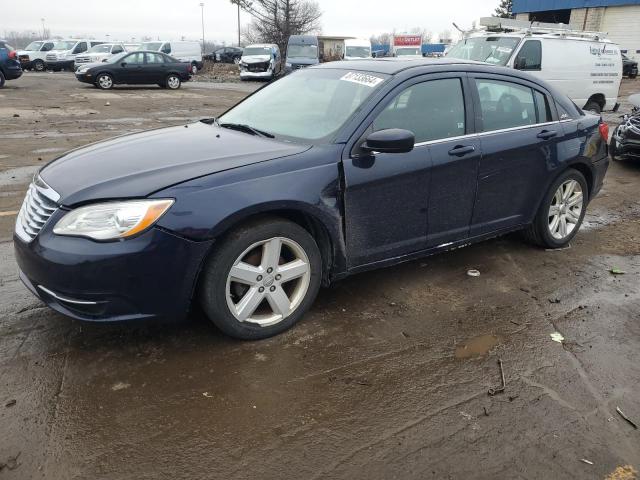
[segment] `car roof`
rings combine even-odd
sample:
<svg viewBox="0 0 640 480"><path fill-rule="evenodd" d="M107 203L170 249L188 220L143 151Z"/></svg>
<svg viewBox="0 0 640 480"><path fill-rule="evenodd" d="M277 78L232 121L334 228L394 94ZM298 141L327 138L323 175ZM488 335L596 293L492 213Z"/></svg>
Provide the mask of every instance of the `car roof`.
<svg viewBox="0 0 640 480"><path fill-rule="evenodd" d="M245 47L243 48L256 47L272 47L277 46L276 44L262 43L255 43L257 44L252 44L248 45Z"/></svg>
<svg viewBox="0 0 640 480"><path fill-rule="evenodd" d="M421 58L405 59L397 57L390 57L388 58L353 60L324 63L311 68L335 68L365 71L393 75L412 68L435 66L460 65L477 65L491 67L490 65L480 62L443 57L437 58Z"/></svg>

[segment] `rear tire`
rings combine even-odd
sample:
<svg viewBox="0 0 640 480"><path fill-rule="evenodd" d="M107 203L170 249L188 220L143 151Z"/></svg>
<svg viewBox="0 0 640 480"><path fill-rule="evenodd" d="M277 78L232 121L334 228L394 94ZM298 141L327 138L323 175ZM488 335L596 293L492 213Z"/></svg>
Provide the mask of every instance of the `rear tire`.
<svg viewBox="0 0 640 480"><path fill-rule="evenodd" d="M588 187L583 174L574 169L568 169L557 178L550 187L541 204L532 224L524 232L525 236L530 242L545 248L554 249L563 248L567 246L579 230L585 215L588 202ZM574 188L569 192L570 184ZM564 232L561 226L564 222ZM558 224L554 223L558 217Z"/></svg>
<svg viewBox="0 0 640 480"><path fill-rule="evenodd" d="M592 111L593 112L597 114L599 114L602 112L602 108L598 102L591 100L593 101L590 101L585 105L584 110Z"/></svg>
<svg viewBox="0 0 640 480"><path fill-rule="evenodd" d="M320 286L322 265L321 254L313 237L301 226L277 217L267 217L247 223L229 233L205 263L199 287L199 299L204 311L210 320L222 331L228 335L242 340L254 340L267 338L285 331L298 322L314 302ZM246 278L242 282L236 278Z"/></svg>
<svg viewBox="0 0 640 480"><path fill-rule="evenodd" d="M166 88L173 90L175 90L179 89L181 85L181 81L179 77L175 74L171 74L167 77L166 82Z"/></svg>

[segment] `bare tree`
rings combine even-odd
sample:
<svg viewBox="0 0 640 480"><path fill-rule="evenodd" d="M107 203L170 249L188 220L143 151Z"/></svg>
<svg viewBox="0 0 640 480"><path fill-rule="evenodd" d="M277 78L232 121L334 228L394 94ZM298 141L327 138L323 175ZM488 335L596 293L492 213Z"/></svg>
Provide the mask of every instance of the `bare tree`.
<svg viewBox="0 0 640 480"><path fill-rule="evenodd" d="M42 40L44 35L44 39L49 39L51 34L49 30L45 29L44 33L42 30L36 32L24 31L19 32L17 31L5 31L3 38L9 42L9 44L18 49L24 48L33 41L38 40Z"/></svg>
<svg viewBox="0 0 640 480"><path fill-rule="evenodd" d="M411 34L420 35L422 38L423 43L430 43L433 35L431 31L425 28L419 27L414 27L410 32Z"/></svg>
<svg viewBox="0 0 640 480"><path fill-rule="evenodd" d="M229 0L234 4L238 5L253 17L251 24L245 29L244 36L246 42L265 42L277 44L283 52L286 47L289 36L305 34L320 31L320 20L322 13L317 3L312 0Z"/></svg>

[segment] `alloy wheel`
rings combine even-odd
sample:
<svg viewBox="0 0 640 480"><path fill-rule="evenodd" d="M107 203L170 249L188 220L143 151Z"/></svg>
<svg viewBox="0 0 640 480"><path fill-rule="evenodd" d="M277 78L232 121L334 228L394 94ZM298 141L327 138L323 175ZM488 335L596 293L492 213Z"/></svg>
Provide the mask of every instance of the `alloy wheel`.
<svg viewBox="0 0 640 480"><path fill-rule="evenodd" d="M112 79L109 75L101 75L98 80L99 86L103 89L108 89L112 88L113 84L113 80Z"/></svg>
<svg viewBox="0 0 640 480"><path fill-rule="evenodd" d="M179 88L180 84L180 79L176 76L170 76L168 79L167 84L170 89L175 89Z"/></svg>
<svg viewBox="0 0 640 480"><path fill-rule="evenodd" d="M578 227L584 205L584 195L580 183L573 179L569 179L560 185L552 199L548 214L548 226L552 237L558 240L562 240L571 235L574 230Z"/></svg>
<svg viewBox="0 0 640 480"><path fill-rule="evenodd" d="M227 276L226 289L227 306L234 317L240 322L245 322L265 327L277 324L291 315L303 302L310 284L311 272L309 259L303 248L296 241L283 237L275 237L251 245L235 261Z"/></svg>

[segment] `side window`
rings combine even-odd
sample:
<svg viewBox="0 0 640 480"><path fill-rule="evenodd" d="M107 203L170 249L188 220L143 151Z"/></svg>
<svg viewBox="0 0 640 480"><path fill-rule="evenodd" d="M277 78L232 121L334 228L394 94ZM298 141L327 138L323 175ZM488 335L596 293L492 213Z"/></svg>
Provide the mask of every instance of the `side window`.
<svg viewBox="0 0 640 480"><path fill-rule="evenodd" d="M517 55L514 64L514 68L521 70L541 70L542 50L540 40L527 40L523 45Z"/></svg>
<svg viewBox="0 0 640 480"><path fill-rule="evenodd" d="M534 93L535 101L538 114L537 118L539 123L550 122L553 120L549 103L547 96L539 91L535 90Z"/></svg>
<svg viewBox="0 0 640 480"><path fill-rule="evenodd" d="M54 43L52 42L48 42L42 45L44 46L41 47L41 51L45 52L53 49Z"/></svg>
<svg viewBox="0 0 640 480"><path fill-rule="evenodd" d="M489 131L522 126L537 124L536 111L532 89L527 87L508 82L493 80L476 79L475 83L478 91L482 118L482 131Z"/></svg>
<svg viewBox="0 0 640 480"><path fill-rule="evenodd" d="M171 44L169 43L165 43L160 51L167 54L170 54L172 50L171 49Z"/></svg>
<svg viewBox="0 0 640 480"><path fill-rule="evenodd" d="M85 52L88 50L87 43L85 42L81 42L77 44L73 51L73 54L77 54Z"/></svg>
<svg viewBox="0 0 640 480"><path fill-rule="evenodd" d="M112 49L112 54L116 54L124 52L124 49L119 45L115 45Z"/></svg>
<svg viewBox="0 0 640 480"><path fill-rule="evenodd" d="M122 60L128 64L135 65L144 64L144 53L140 52L136 53L134 53L127 56Z"/></svg>
<svg viewBox="0 0 640 480"><path fill-rule="evenodd" d="M447 79L433 80L411 86L396 96L391 102L379 115L373 123L373 131L394 128L405 129L414 132L416 139L416 143L465 135L465 113L464 100L461 82L458 78Z"/></svg>
<svg viewBox="0 0 640 480"><path fill-rule="evenodd" d="M147 63L150 64L160 64L164 63L164 56L160 54L154 53L148 53L146 54L147 58Z"/></svg>

